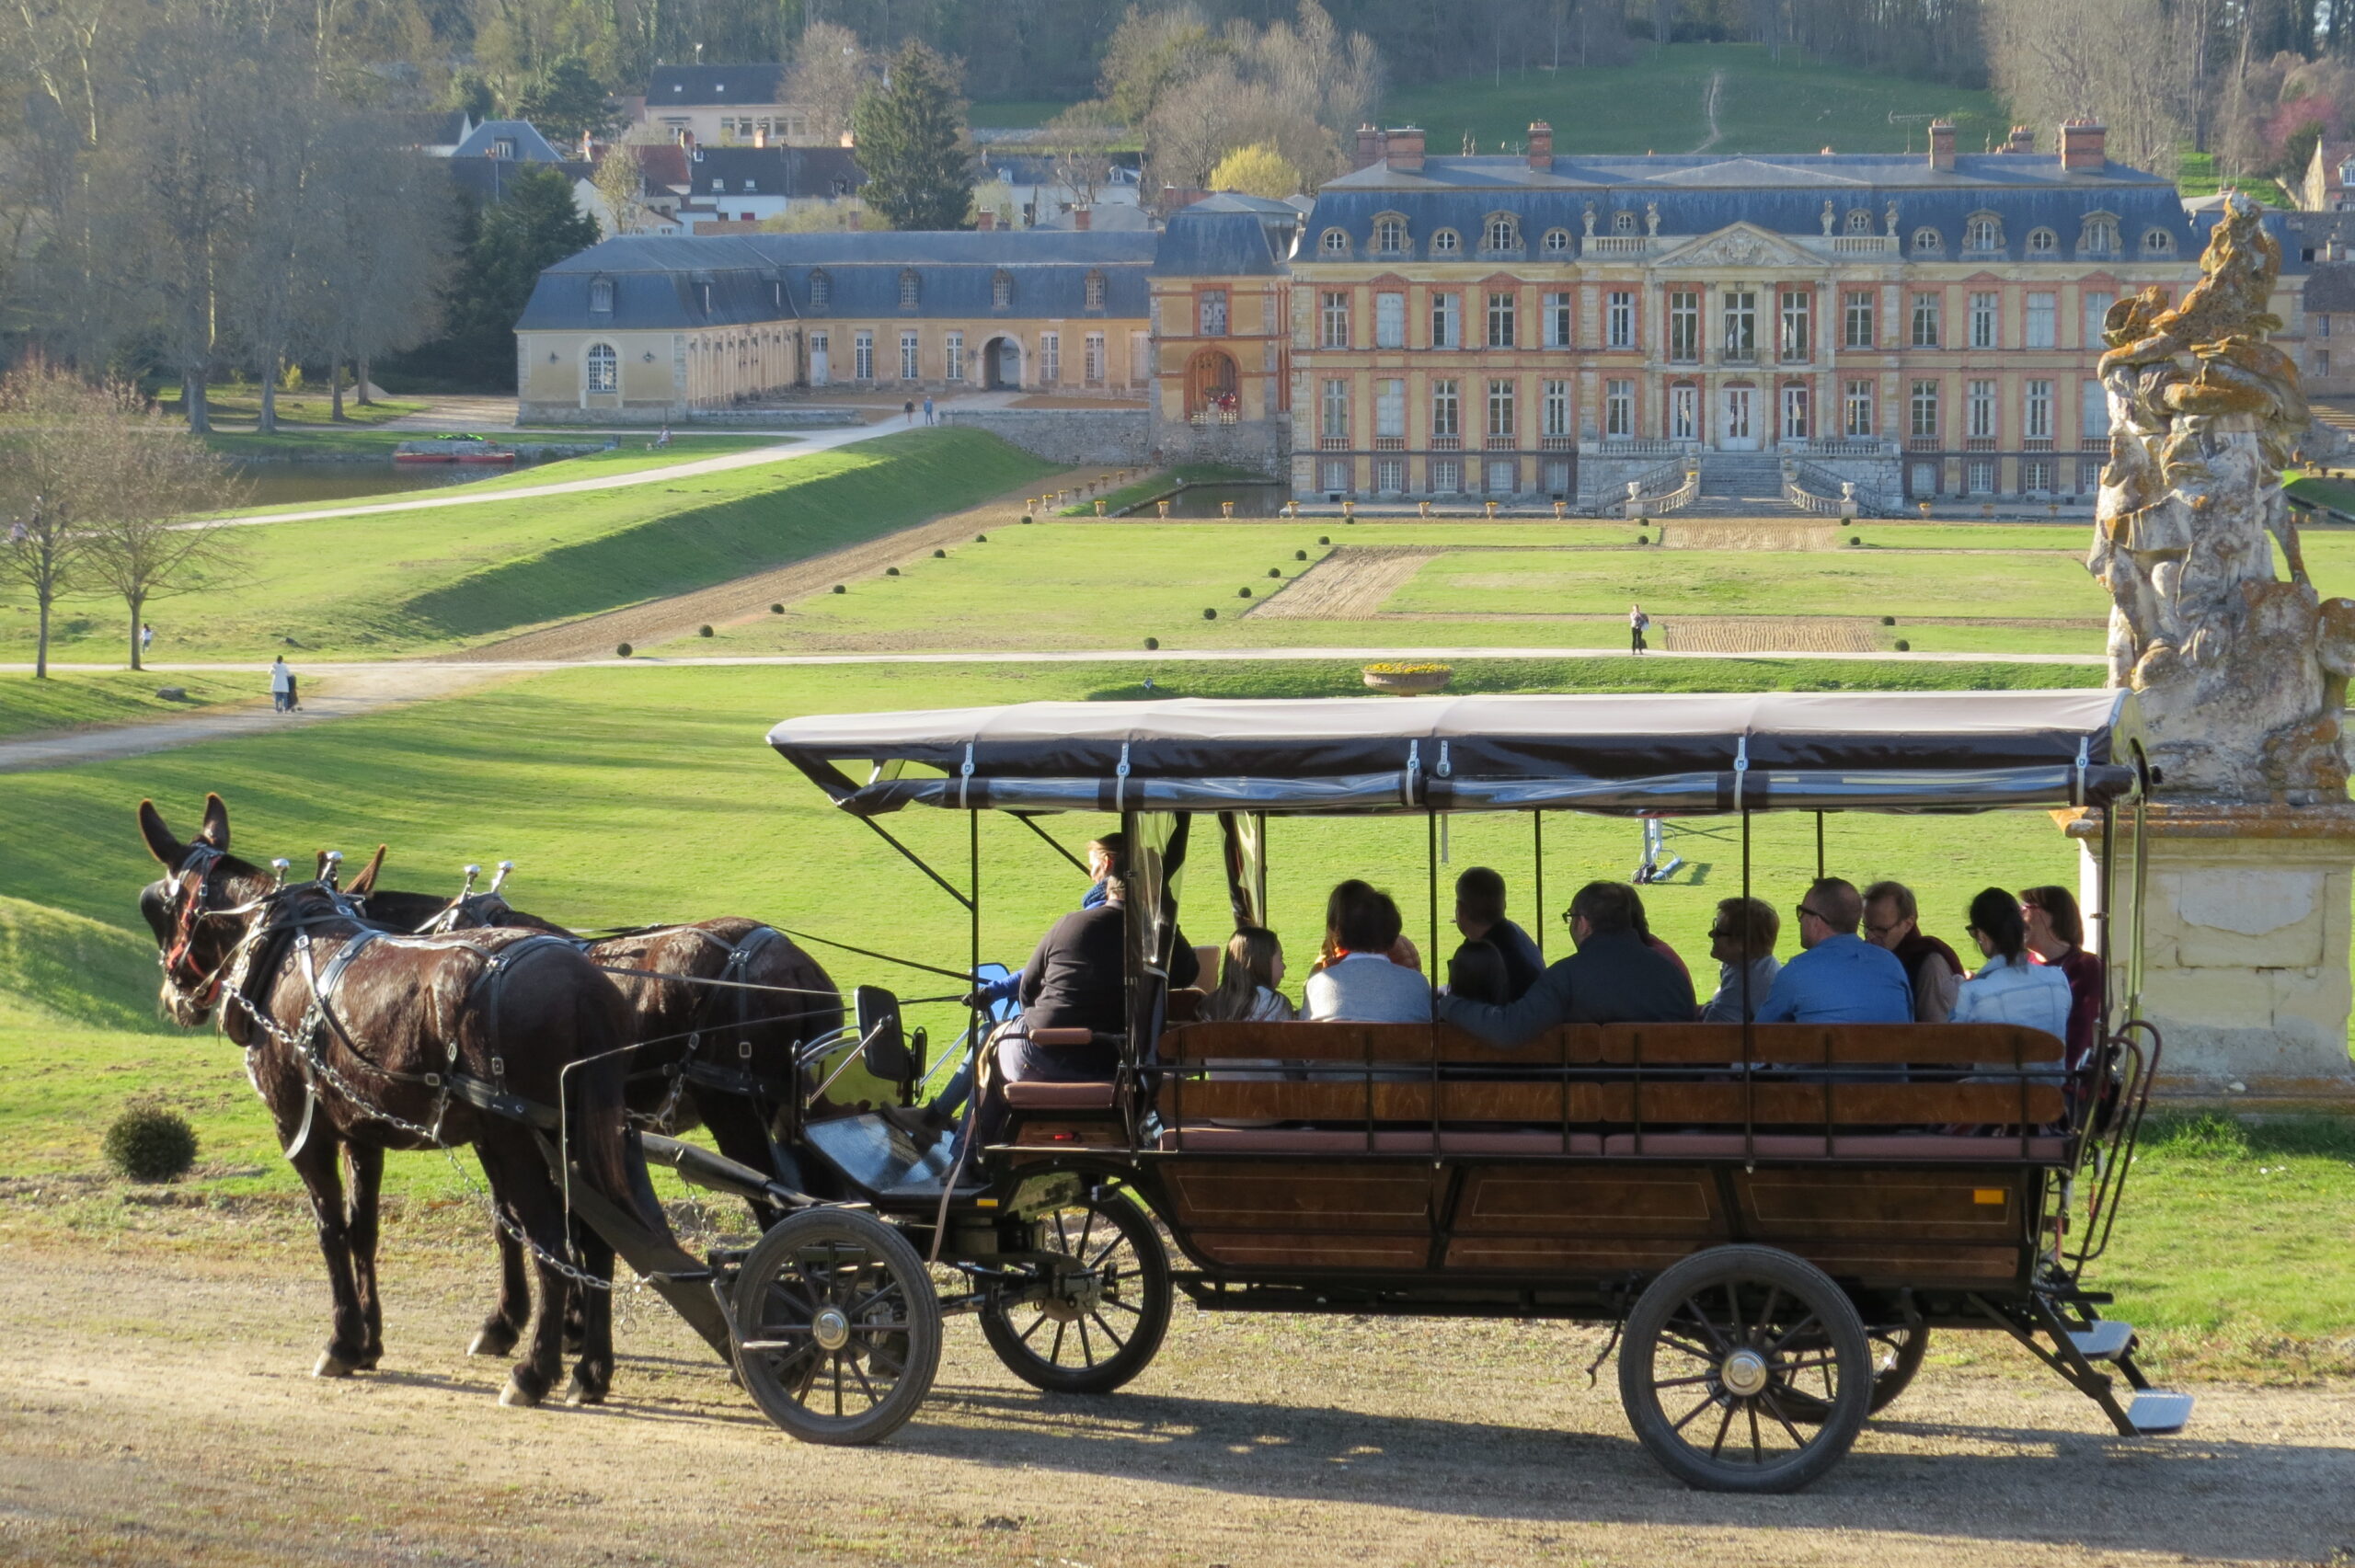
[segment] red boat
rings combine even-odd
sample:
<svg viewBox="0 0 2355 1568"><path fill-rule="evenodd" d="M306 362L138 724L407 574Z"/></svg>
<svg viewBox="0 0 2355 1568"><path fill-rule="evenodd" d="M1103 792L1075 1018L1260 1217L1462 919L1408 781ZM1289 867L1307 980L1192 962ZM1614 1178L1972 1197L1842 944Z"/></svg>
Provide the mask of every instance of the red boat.
<svg viewBox="0 0 2355 1568"><path fill-rule="evenodd" d="M428 440L404 441L394 450L395 464L510 464L517 461L516 450L473 434L449 434Z"/></svg>

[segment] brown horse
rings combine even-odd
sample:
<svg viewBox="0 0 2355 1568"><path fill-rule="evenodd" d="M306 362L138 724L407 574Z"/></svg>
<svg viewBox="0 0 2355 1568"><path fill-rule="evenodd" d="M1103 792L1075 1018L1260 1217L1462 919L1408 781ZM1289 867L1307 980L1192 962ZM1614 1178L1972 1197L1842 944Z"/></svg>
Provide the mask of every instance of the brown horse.
<svg viewBox="0 0 2355 1568"><path fill-rule="evenodd" d="M764 1173L775 1172L797 1188L804 1183L788 1150L797 1120L845 1114L820 1097L803 1104L808 1087L798 1059L807 1046L838 1033L844 1018L839 992L821 965L773 927L740 916L645 928L592 941L510 905L495 889L446 898L374 887L382 848L350 885L368 921L399 931L430 932L512 928L562 936L615 980L628 1008L624 1037L641 1047L631 1053L627 1095L632 1112L666 1135L706 1126L723 1154ZM522 1248L500 1231L501 1290L498 1306L480 1326L471 1353L502 1354L512 1345L527 1308ZM778 1215L755 1203L752 1217L765 1228Z"/></svg>
<svg viewBox="0 0 2355 1568"><path fill-rule="evenodd" d="M167 875L143 891L140 907L162 950L162 1003L177 1023L194 1027L217 1011L221 1032L245 1047L248 1075L272 1115L283 1149L309 1195L333 1297L332 1333L314 1375L337 1378L376 1366L382 1355L381 1303L375 1274L379 1186L385 1150L474 1146L501 1228L523 1236L539 1260L541 1310L527 1356L514 1364L501 1402L536 1404L559 1373L565 1306L578 1281L584 1293L584 1347L567 1397L578 1404L602 1402L613 1377L610 1299L589 1282L611 1279L612 1247L591 1236L574 1270L549 1145L566 1141L588 1185L653 1229L667 1229L634 1195L623 1094L627 1011L614 985L571 945L509 929L427 937L389 936L360 921L347 898L325 881L289 885L231 854L227 808L208 795L201 834L183 843L148 801L139 807L140 831ZM337 1165L339 1154L351 1185L348 1205Z"/></svg>

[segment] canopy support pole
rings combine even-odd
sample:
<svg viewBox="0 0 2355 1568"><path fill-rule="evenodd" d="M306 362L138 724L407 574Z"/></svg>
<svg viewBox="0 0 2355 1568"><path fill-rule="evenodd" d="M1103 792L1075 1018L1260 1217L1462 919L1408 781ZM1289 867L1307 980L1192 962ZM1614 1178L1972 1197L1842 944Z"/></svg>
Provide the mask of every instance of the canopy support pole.
<svg viewBox="0 0 2355 1568"><path fill-rule="evenodd" d="M1750 991L1754 954L1751 937L1752 922L1750 904L1752 897L1752 813L1746 806L1740 813L1741 846L1741 881L1743 906L1740 983L1742 1040L1742 1083L1744 1091L1744 1142L1746 1169L1754 1169L1754 1096L1752 1072L1755 1058L1753 1016L1756 1005ZM1830 1128L1827 1125L1826 1133L1828 1150Z"/></svg>
<svg viewBox="0 0 2355 1568"><path fill-rule="evenodd" d="M1545 939L1550 921L1545 900L1545 847L1543 832L1544 810L1537 807L1532 811L1534 874L1532 932L1543 964L1545 959Z"/></svg>
<svg viewBox="0 0 2355 1568"><path fill-rule="evenodd" d="M1007 813L1024 825L1075 868L1086 875L1089 870L1088 865L1037 824L1035 818L1040 813L1018 811Z"/></svg>
<svg viewBox="0 0 2355 1568"><path fill-rule="evenodd" d="M1816 880L1821 881L1826 877L1825 831L1825 813L1819 809L1814 814L1816 874Z"/></svg>
<svg viewBox="0 0 2355 1568"><path fill-rule="evenodd" d="M856 818L863 823L962 906L971 910L976 910L974 899L968 897L869 817L860 816Z"/></svg>

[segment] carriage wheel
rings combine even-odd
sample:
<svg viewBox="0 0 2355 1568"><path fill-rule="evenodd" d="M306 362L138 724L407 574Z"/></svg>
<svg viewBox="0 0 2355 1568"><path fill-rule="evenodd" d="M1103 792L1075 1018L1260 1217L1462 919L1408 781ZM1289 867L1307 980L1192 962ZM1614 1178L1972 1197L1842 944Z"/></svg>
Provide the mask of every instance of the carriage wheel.
<svg viewBox="0 0 2355 1568"><path fill-rule="evenodd" d="M925 1400L936 1370L942 1336L939 1304L922 1258L895 1229L866 1214L822 1207L793 1214L768 1230L745 1259L735 1287L736 1364L742 1382L768 1418L801 1441L859 1446L879 1441L901 1426Z"/></svg>
<svg viewBox="0 0 2355 1568"><path fill-rule="evenodd" d="M1785 1252L1760 1246L1722 1246L1687 1258L1659 1276L1639 1298L1626 1322L1618 1368L1623 1404L1638 1438L1665 1469L1697 1490L1759 1494L1794 1492L1820 1477L1844 1455L1863 1424L1871 1392L1870 1352L1863 1323L1848 1297L1820 1269ZM1802 1425L1794 1416L1788 1400L1803 1382L1822 1408L1818 1421Z"/></svg>
<svg viewBox="0 0 2355 1568"><path fill-rule="evenodd" d="M1083 1197L1033 1219L1030 1249L1070 1262L1070 1267L1041 1271L1028 1285L1007 1285L994 1290L978 1315L986 1339L1005 1365L1027 1382L1052 1393L1105 1393L1123 1385L1143 1369L1156 1353L1169 1321L1172 1299L1166 1252L1150 1219L1129 1198L1108 1188L1094 1188Z"/></svg>
<svg viewBox="0 0 2355 1568"><path fill-rule="evenodd" d="M1878 1414L1899 1397L1919 1371L1925 1355L1930 1331L1925 1327L1894 1323L1870 1326L1867 1330L1873 1376L1867 1414ZM1784 1402L1786 1413L1795 1423L1814 1424L1823 1420L1828 1407L1819 1395L1821 1391L1821 1379L1800 1379Z"/></svg>

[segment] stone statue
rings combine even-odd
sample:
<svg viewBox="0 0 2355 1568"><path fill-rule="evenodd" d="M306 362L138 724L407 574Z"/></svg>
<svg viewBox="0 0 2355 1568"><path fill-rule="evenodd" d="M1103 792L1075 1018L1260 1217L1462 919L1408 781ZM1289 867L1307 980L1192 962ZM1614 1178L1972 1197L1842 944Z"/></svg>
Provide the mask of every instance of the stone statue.
<svg viewBox="0 0 2355 1568"><path fill-rule="evenodd" d="M1900 217L1898 201L1891 200L1887 204L1885 211L1886 234L1890 237L1894 238L1898 235Z"/></svg>
<svg viewBox="0 0 2355 1568"><path fill-rule="evenodd" d="M1586 237L1594 237L1597 217L1595 205L1592 200L1588 200L1584 206L1582 217L1584 234Z"/></svg>
<svg viewBox="0 0 2355 1568"><path fill-rule="evenodd" d="M1827 236L1834 235L1836 221L1834 203L1827 199L1823 203L1821 215L1821 233Z"/></svg>
<svg viewBox="0 0 2355 1568"><path fill-rule="evenodd" d="M1646 227L1648 235L1657 236L1660 231L1660 216L1657 201L1648 201L1646 208Z"/></svg>
<svg viewBox="0 0 2355 1568"><path fill-rule="evenodd" d="M2265 308L2281 260L2254 200L2233 194L2200 260L2201 278L2172 309L2156 285L2111 307L2099 369L2111 413L2111 458L2103 474L2088 567L2110 593L2109 684L2138 690L2165 795L2297 805L2344 801L2349 768L2343 722L2347 681L2355 671L2355 600L2322 601L2310 583L2279 477L2310 420L2294 362L2265 338L2282 324ZM2276 578L2272 547L2278 542L2290 577Z"/></svg>

